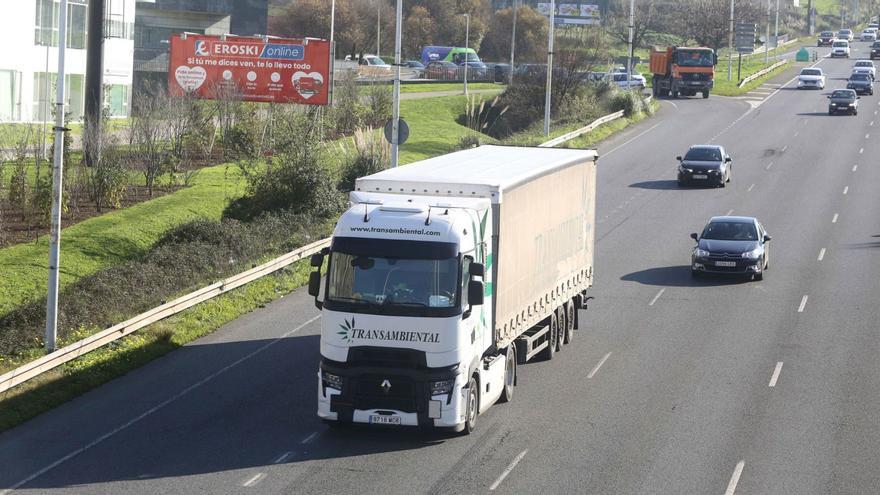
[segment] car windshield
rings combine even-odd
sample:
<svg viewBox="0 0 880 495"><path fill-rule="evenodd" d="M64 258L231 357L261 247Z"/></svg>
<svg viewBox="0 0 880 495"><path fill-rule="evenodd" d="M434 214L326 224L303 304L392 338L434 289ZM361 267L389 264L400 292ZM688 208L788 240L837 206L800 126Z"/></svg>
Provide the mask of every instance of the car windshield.
<svg viewBox="0 0 880 495"><path fill-rule="evenodd" d="M858 67L873 67L873 63L869 61L858 61L860 62L856 62L855 66Z"/></svg>
<svg viewBox="0 0 880 495"><path fill-rule="evenodd" d="M714 66L714 59L712 51L700 50L679 50L677 53L676 65L687 67L710 67Z"/></svg>
<svg viewBox="0 0 880 495"><path fill-rule="evenodd" d="M719 149L715 148L690 148L684 158L684 160L693 161L721 161L721 153Z"/></svg>
<svg viewBox="0 0 880 495"><path fill-rule="evenodd" d="M851 75L851 80L861 81L870 80L870 76L867 74L860 73L856 73Z"/></svg>
<svg viewBox="0 0 880 495"><path fill-rule="evenodd" d="M365 57L366 62L367 61L368 65L388 65L382 59L378 57L373 56L371 57Z"/></svg>
<svg viewBox="0 0 880 495"><path fill-rule="evenodd" d="M844 41L837 41L833 43L833 47L848 47L848 43Z"/></svg>
<svg viewBox="0 0 880 495"><path fill-rule="evenodd" d="M803 69L801 73L801 75L814 76L819 76L822 74L821 70L817 69Z"/></svg>
<svg viewBox="0 0 880 495"><path fill-rule="evenodd" d="M850 90L835 90L831 96L832 98L849 99L855 99L855 93Z"/></svg>
<svg viewBox="0 0 880 495"><path fill-rule="evenodd" d="M706 226L701 236L702 239L713 240L733 240L754 241L758 240L757 230L754 224L750 223L726 221L712 222Z"/></svg>
<svg viewBox="0 0 880 495"><path fill-rule="evenodd" d="M459 259L455 257L440 259L407 259L353 254L333 251L330 262L327 301L344 305L356 311L389 314L400 308L430 309L435 308L453 308L458 304L459 284Z"/></svg>
<svg viewBox="0 0 880 495"><path fill-rule="evenodd" d="M830 32L822 32L820 36L825 37L829 37L834 36L834 33Z"/></svg>

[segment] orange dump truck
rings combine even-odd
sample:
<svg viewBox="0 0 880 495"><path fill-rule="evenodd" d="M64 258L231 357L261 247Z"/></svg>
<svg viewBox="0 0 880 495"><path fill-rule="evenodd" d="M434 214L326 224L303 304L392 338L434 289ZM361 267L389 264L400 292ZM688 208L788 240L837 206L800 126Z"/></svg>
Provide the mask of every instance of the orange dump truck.
<svg viewBox="0 0 880 495"><path fill-rule="evenodd" d="M708 98L714 82L714 68L717 63L717 56L711 48L701 47L674 47L660 48L654 47L650 55L650 69L653 75L652 83L654 96L671 96L676 98L680 95L692 96L702 92L703 98Z"/></svg>

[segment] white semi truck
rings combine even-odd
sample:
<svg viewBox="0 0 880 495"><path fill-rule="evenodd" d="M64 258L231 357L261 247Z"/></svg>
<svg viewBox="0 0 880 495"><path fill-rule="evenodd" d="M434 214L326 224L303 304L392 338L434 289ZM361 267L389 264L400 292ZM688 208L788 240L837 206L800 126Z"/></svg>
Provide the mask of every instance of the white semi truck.
<svg viewBox="0 0 880 495"><path fill-rule="evenodd" d="M578 308L585 308L593 277L597 153L586 150L483 146L384 171L358 180L350 198L350 207L337 222L330 247L313 257L309 289L322 313L318 389L318 416L330 424L359 423L439 427L471 432L479 415L497 401L511 401L516 383L516 366L536 357L550 360L571 339L578 324ZM326 261L326 277L320 273Z"/></svg>

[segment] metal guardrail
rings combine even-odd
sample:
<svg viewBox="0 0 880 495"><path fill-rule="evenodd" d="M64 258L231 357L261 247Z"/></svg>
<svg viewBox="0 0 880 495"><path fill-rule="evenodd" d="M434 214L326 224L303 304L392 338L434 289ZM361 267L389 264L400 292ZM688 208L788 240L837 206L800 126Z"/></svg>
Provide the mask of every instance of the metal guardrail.
<svg viewBox="0 0 880 495"><path fill-rule="evenodd" d="M737 87L742 88L746 84L751 81L772 71L781 66L786 64L788 62L786 60L782 60L770 66L747 77L740 81Z"/></svg>
<svg viewBox="0 0 880 495"><path fill-rule="evenodd" d="M244 285L283 268L307 257L330 245L331 238L326 238L314 242L246 271L217 282L180 297L74 343L57 350L52 353L25 364L0 376L0 394L61 365L128 335L151 324L183 311L200 303ZM623 117L624 111L619 111L600 118L581 128L539 145L539 147L552 147L591 131L600 125ZM645 102L651 102L650 95Z"/></svg>
<svg viewBox="0 0 880 495"><path fill-rule="evenodd" d="M217 282L180 297L74 343L15 369L0 376L0 394L14 387L93 350L97 349L162 319L171 316L202 302L227 292L267 275L314 254L330 244L330 238L325 238L314 242L246 271Z"/></svg>

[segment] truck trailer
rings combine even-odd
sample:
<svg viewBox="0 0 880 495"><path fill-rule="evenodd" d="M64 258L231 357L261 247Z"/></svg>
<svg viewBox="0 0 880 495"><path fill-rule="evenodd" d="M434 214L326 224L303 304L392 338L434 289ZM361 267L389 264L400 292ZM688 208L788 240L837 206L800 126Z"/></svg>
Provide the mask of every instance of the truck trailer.
<svg viewBox="0 0 880 495"><path fill-rule="evenodd" d="M321 312L320 366L318 372L318 416L331 425L350 423L433 427L472 432L479 415L496 402L513 399L517 366L535 358L549 360L572 340L579 322L578 309L585 309L593 279L597 154L591 150L482 146L387 170L359 179L350 195L350 206L337 222L330 247L312 257L309 290Z"/></svg>
<svg viewBox="0 0 880 495"><path fill-rule="evenodd" d="M714 83L714 68L717 63L717 56L711 48L701 47L673 47L659 48L653 47L650 56L650 69L653 75L652 82L652 89L654 97L669 96L676 98L680 95L691 96L702 93L703 98L708 98Z"/></svg>

